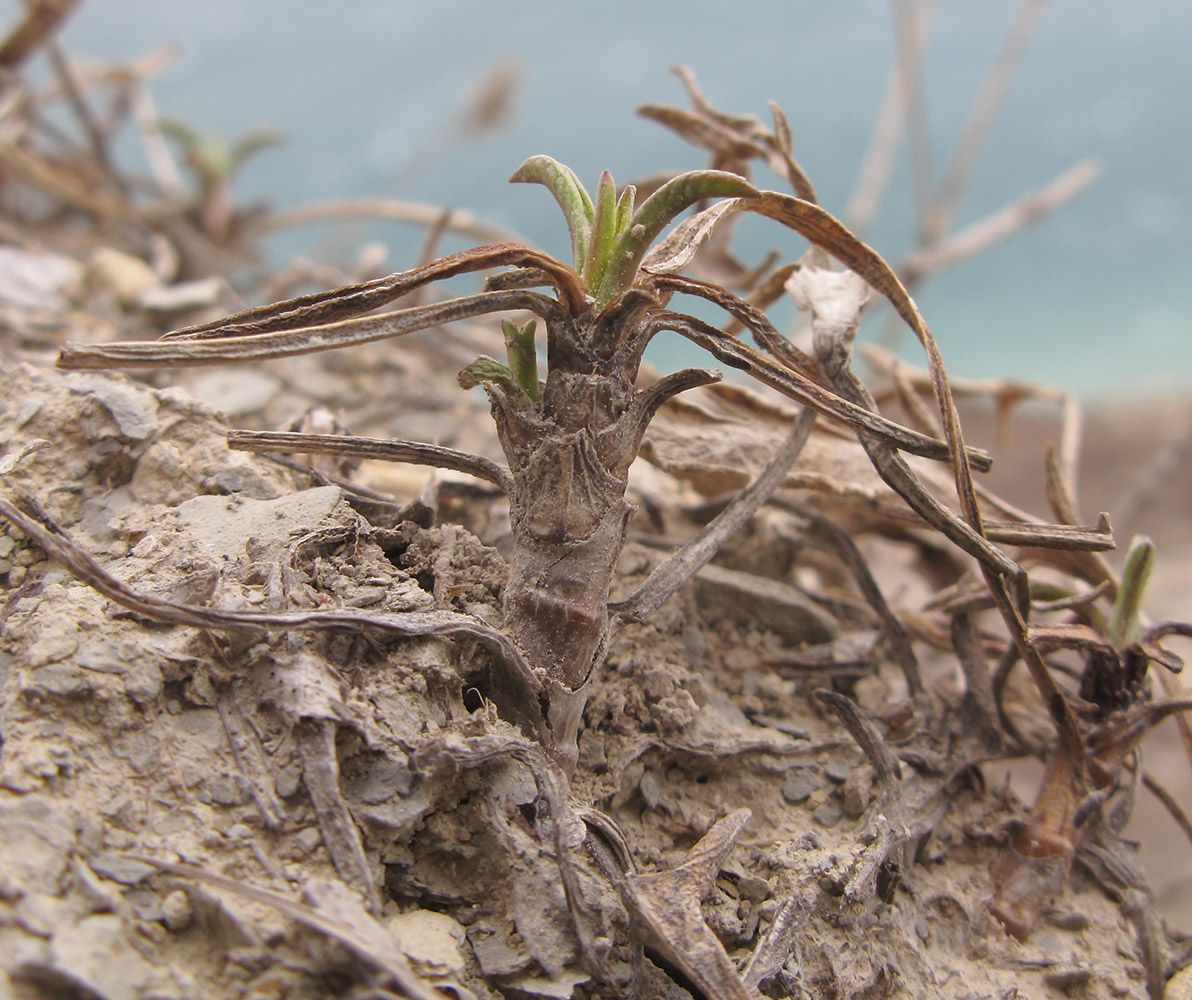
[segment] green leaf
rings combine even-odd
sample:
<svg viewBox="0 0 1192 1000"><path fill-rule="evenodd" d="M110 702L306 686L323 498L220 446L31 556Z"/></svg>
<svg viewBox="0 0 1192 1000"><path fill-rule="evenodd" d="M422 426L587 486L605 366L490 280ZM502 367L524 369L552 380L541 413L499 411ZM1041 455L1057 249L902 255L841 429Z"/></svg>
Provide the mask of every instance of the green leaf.
<svg viewBox="0 0 1192 1000"><path fill-rule="evenodd" d="M511 395L515 396L520 393L520 386L513 373L508 367L488 356L481 356L460 371L457 377L460 386L467 390L486 383L495 383Z"/></svg>
<svg viewBox="0 0 1192 1000"><path fill-rule="evenodd" d="M604 170L597 184L591 242L583 272L585 283L590 291L598 288L609 263L609 256L615 244L617 235L617 209L615 185L611 172Z"/></svg>
<svg viewBox="0 0 1192 1000"><path fill-rule="evenodd" d="M588 255L594 212L592 200L574 172L568 167L545 155L536 155L526 160L510 178L510 183L541 183L550 190L563 212L570 232L572 247L574 270L580 272Z"/></svg>
<svg viewBox="0 0 1192 1000"><path fill-rule="evenodd" d="M757 195L757 190L744 178L729 172L705 170L685 173L664 184L639 207L627 229L618 241L612 255L612 260L595 295L599 303L606 304L632 283L643 256L660 233L677 215L698 202L712 197L747 197Z"/></svg>
<svg viewBox="0 0 1192 1000"><path fill-rule="evenodd" d="M633 185L627 185L624 189L620 198L617 203L616 214L616 231L619 238L631 227L634 210L634 204L637 188Z"/></svg>
<svg viewBox="0 0 1192 1000"><path fill-rule="evenodd" d="M1149 537L1137 534L1131 541L1127 554L1120 587L1114 603L1110 619L1108 640L1119 651L1139 638L1140 631L1140 618L1142 597L1155 561L1155 545Z"/></svg>
<svg viewBox="0 0 1192 1000"><path fill-rule="evenodd" d="M520 330L513 322L503 318L501 322L510 368L515 379L527 396L536 403L540 398L540 392L534 336L537 321L531 320Z"/></svg>

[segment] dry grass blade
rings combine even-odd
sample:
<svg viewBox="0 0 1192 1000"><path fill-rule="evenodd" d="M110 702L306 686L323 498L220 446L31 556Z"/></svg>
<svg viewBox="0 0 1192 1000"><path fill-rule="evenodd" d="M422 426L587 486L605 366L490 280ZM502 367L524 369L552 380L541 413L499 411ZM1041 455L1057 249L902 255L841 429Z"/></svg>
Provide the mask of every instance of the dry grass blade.
<svg viewBox="0 0 1192 1000"><path fill-rule="evenodd" d="M897 271L909 285L918 283L983 252L1050 214L1080 194L1102 174L1102 168L1099 160L1087 159L1071 167L1046 186L1023 196L1018 200L954 234L929 243L897 262Z"/></svg>
<svg viewBox="0 0 1192 1000"><path fill-rule="evenodd" d="M890 647L907 682L910 694L914 697L922 693L923 689L918 662L913 650L908 632L898 617L893 613L858 548L850 536L830 519L807 506L787 498L783 500L782 506L794 512L809 523L828 544L845 565L866 600L878 618L883 635Z"/></svg>
<svg viewBox="0 0 1192 1000"><path fill-rule="evenodd" d="M150 619L204 628L250 627L303 630L341 628L353 630L374 629L401 635L460 636L478 641L529 690L540 688L541 682L518 649L505 634L476 618L450 611L396 613L374 612L351 608L280 612L235 611L189 606L138 592L128 587L105 570L85 551L54 525L26 514L7 499L0 497L0 514L32 537L47 553L67 567L76 576L110 599Z"/></svg>
<svg viewBox="0 0 1192 1000"><path fill-rule="evenodd" d="M903 119L907 132L912 181L917 217L923 219L930 203L932 187L931 147L922 78L924 48L937 0L893 0L896 24L898 89Z"/></svg>
<svg viewBox="0 0 1192 1000"><path fill-rule="evenodd" d="M646 938L671 966L677 969L707 997L723 1000L758 1000L758 993L744 982L721 942L705 921L699 903L751 816L749 809L740 809L718 821L691 850L682 864L671 870L647 874L625 874L619 884L627 910L643 930Z"/></svg>
<svg viewBox="0 0 1192 1000"><path fill-rule="evenodd" d="M498 309L525 310L552 320L559 316L558 304L547 297L529 291L482 292L430 305L327 324L207 339L177 339L148 342L115 343L106 345L66 344L61 349L58 367L72 369L185 367L289 357L380 341L492 312Z"/></svg>
<svg viewBox="0 0 1192 1000"><path fill-rule="evenodd" d="M608 608L625 621L643 621L656 611L703 566L713 557L726 540L736 534L768 500L781 485L807 440L815 421L815 412L807 408L800 416L789 435L754 481L737 495L725 508L694 537L653 570L641 587L626 599L611 603Z"/></svg>
<svg viewBox="0 0 1192 1000"><path fill-rule="evenodd" d="M658 315L655 325L658 330L672 330L700 345L724 364L749 372L754 378L802 404L845 423L858 433L871 435L902 451L941 461L947 460L950 452L944 443L903 427L846 400L798 373L781 366L727 334L708 324L683 314L666 312ZM979 468L991 466L989 455L973 449L973 465Z"/></svg>
<svg viewBox="0 0 1192 1000"><path fill-rule="evenodd" d="M940 239L950 228L969 177L977 161L985 139L1010 85L1048 0L1022 0L1001 47L978 92L967 120L935 192L932 203L920 227L923 238L930 244Z"/></svg>
<svg viewBox="0 0 1192 1000"><path fill-rule="evenodd" d="M310 906L275 891L216 874L192 864L170 862L138 855L128 855L132 859L178 877L193 880L270 906L311 929L334 938L362 959L387 974L409 1000L443 1000L444 994L424 981L413 970L406 955L395 942L390 931L368 912L351 891L334 883L308 882L308 892L319 897Z"/></svg>
<svg viewBox="0 0 1192 1000"><path fill-rule="evenodd" d="M17 70L46 43L79 4L80 0L35 0L28 4L25 17L0 45L0 67L11 70Z"/></svg>
<svg viewBox="0 0 1192 1000"><path fill-rule="evenodd" d="M1154 912L1148 893L1132 887L1124 893L1121 907L1122 912L1134 929L1138 954L1145 971L1145 981L1149 1000L1164 1000L1166 993L1166 982L1163 941L1164 931L1161 922Z"/></svg>
<svg viewBox="0 0 1192 1000"><path fill-rule="evenodd" d="M361 315L387 304L427 284L464 274L501 267L532 267L542 272L558 287L561 297L576 296L581 299L585 293L577 284L574 274L544 254L516 244L497 244L474 248L444 257L423 266L360 284L309 294L282 302L252 308L212 322L171 331L162 339L189 340L245 336L312 326Z"/></svg>
<svg viewBox="0 0 1192 1000"><path fill-rule="evenodd" d="M508 229L488 223L465 211L453 208L446 210L436 206L393 199L360 197L332 200L274 212L253 221L250 227L254 233L261 235L324 222L346 220L382 221L424 227L442 225L444 229L488 243L527 243L522 236Z"/></svg>
<svg viewBox="0 0 1192 1000"><path fill-rule="evenodd" d="M1141 773L1143 785L1150 791L1169 813L1187 839L1192 843L1192 820L1176 798L1152 773L1145 770Z"/></svg>
<svg viewBox="0 0 1192 1000"><path fill-rule="evenodd" d="M792 371L817 383L824 382L824 377L818 362L784 338L758 306L743 299L718 285L675 274L656 277L653 284L662 289L677 291L699 297L715 304L727 312L737 324L749 330L760 347L781 362ZM797 271L801 265L792 265L791 273ZM778 272L786 272L786 268L780 268ZM719 220L718 216L711 224Z"/></svg>
<svg viewBox="0 0 1192 1000"><path fill-rule="evenodd" d="M330 454L358 458L432 466L466 473L491 483L507 494L513 490L513 481L508 468L489 459L448 448L415 441L290 432L267 432L231 430L227 437L229 448L253 452L268 452Z"/></svg>

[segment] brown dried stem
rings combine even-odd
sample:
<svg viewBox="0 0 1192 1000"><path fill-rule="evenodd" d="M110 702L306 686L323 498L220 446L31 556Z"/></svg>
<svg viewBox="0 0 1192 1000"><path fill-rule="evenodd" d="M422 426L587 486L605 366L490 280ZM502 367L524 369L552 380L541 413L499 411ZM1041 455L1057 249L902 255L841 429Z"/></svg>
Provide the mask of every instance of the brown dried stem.
<svg viewBox="0 0 1192 1000"><path fill-rule="evenodd" d="M227 435L228 446L233 449L259 453L266 452L325 454L438 467L466 473L491 483L507 494L513 490L513 480L507 467L488 459L445 447L407 440L369 438L356 436L282 432L267 432L232 430Z"/></svg>

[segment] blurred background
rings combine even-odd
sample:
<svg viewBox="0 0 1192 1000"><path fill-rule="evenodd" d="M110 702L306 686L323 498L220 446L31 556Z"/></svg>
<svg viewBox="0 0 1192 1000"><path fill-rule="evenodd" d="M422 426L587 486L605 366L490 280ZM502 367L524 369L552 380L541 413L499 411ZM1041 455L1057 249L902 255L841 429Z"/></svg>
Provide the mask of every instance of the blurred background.
<svg viewBox="0 0 1192 1000"><path fill-rule="evenodd" d="M705 154L633 112L642 102L687 105L671 64L690 65L708 99L725 110L769 117L766 100L778 101L791 120L796 157L815 181L825 208L842 215L849 204L898 55L900 3L790 0L573 4L357 0L341 5L274 0L86 0L60 36L72 57L122 61L168 47L174 59L149 85L158 113L203 134L235 138L262 126L285 133L285 144L254 156L236 182L237 201L265 200L274 208L351 195L381 195L462 208L564 255L566 228L546 192L505 181L526 156L543 151L570 165L590 187L603 167L623 182L651 173L704 166ZM1053 0L1046 2L925 3L919 83L922 112L910 118L917 172L902 140L882 205L864 236L893 261L915 248L915 201L941 176L988 70L1017 16L1026 44L976 163L952 228L960 230L1040 189L1089 156L1100 162L1100 178L1039 222L939 275L915 292L954 375L1012 377L1046 382L1091 400L1192 387L1192 198L1189 191L1192 6L1180 0ZM271 254L348 255L365 239L385 243L389 271L411 266L423 236L419 231L378 223L349 234L309 228L277 238ZM740 249L754 261L771 246L795 257L803 248L792 235L765 225L744 231ZM3 0L0 22L15 21L19 4ZM135 169L139 150L131 138L127 158ZM866 335L887 338L878 321Z"/></svg>

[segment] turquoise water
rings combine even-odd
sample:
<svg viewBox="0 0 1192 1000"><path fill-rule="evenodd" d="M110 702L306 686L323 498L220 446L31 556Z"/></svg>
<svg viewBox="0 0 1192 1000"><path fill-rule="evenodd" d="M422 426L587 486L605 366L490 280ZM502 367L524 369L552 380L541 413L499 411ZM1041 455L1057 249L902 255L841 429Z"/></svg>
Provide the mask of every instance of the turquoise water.
<svg viewBox="0 0 1192 1000"><path fill-rule="evenodd" d="M684 103L681 88L665 67L678 61L694 67L709 98L725 109L767 115L765 100L778 100L792 121L797 152L829 209L841 211L853 185L893 56L890 5L879 0L604 3L352 0L339 4L274 0L86 0L63 36L74 55L125 59L168 44L180 55L152 88L159 112L229 136L266 124L289 134L286 147L262 155L245 171L239 191L283 206L354 194L384 193L468 209L564 254L566 231L545 191L503 183L525 156L544 151L570 164L589 185L606 166L621 180L662 170L703 166L701 154L632 112L640 102ZM994 250L937 278L916 295L955 375L1027 377L1093 397L1192 387L1192 199L1187 188L1192 146L1192 5L1183 0L1052 0L987 144L957 222L962 226L1046 183L1082 157L1099 156L1105 174L1076 202ZM935 168L940 169L1017 4L1006 0L941 0L924 70ZM514 119L497 134L455 146L428 171L401 185L397 179L489 68L499 60L516 60L524 76ZM904 155L869 241L892 259L910 246L911 186ZM388 227L362 234L391 243L389 265L396 271L412 262L419 236ZM797 256L800 242L773 226L749 230L756 254L773 245ZM12 0L0 9L11 21Z"/></svg>

